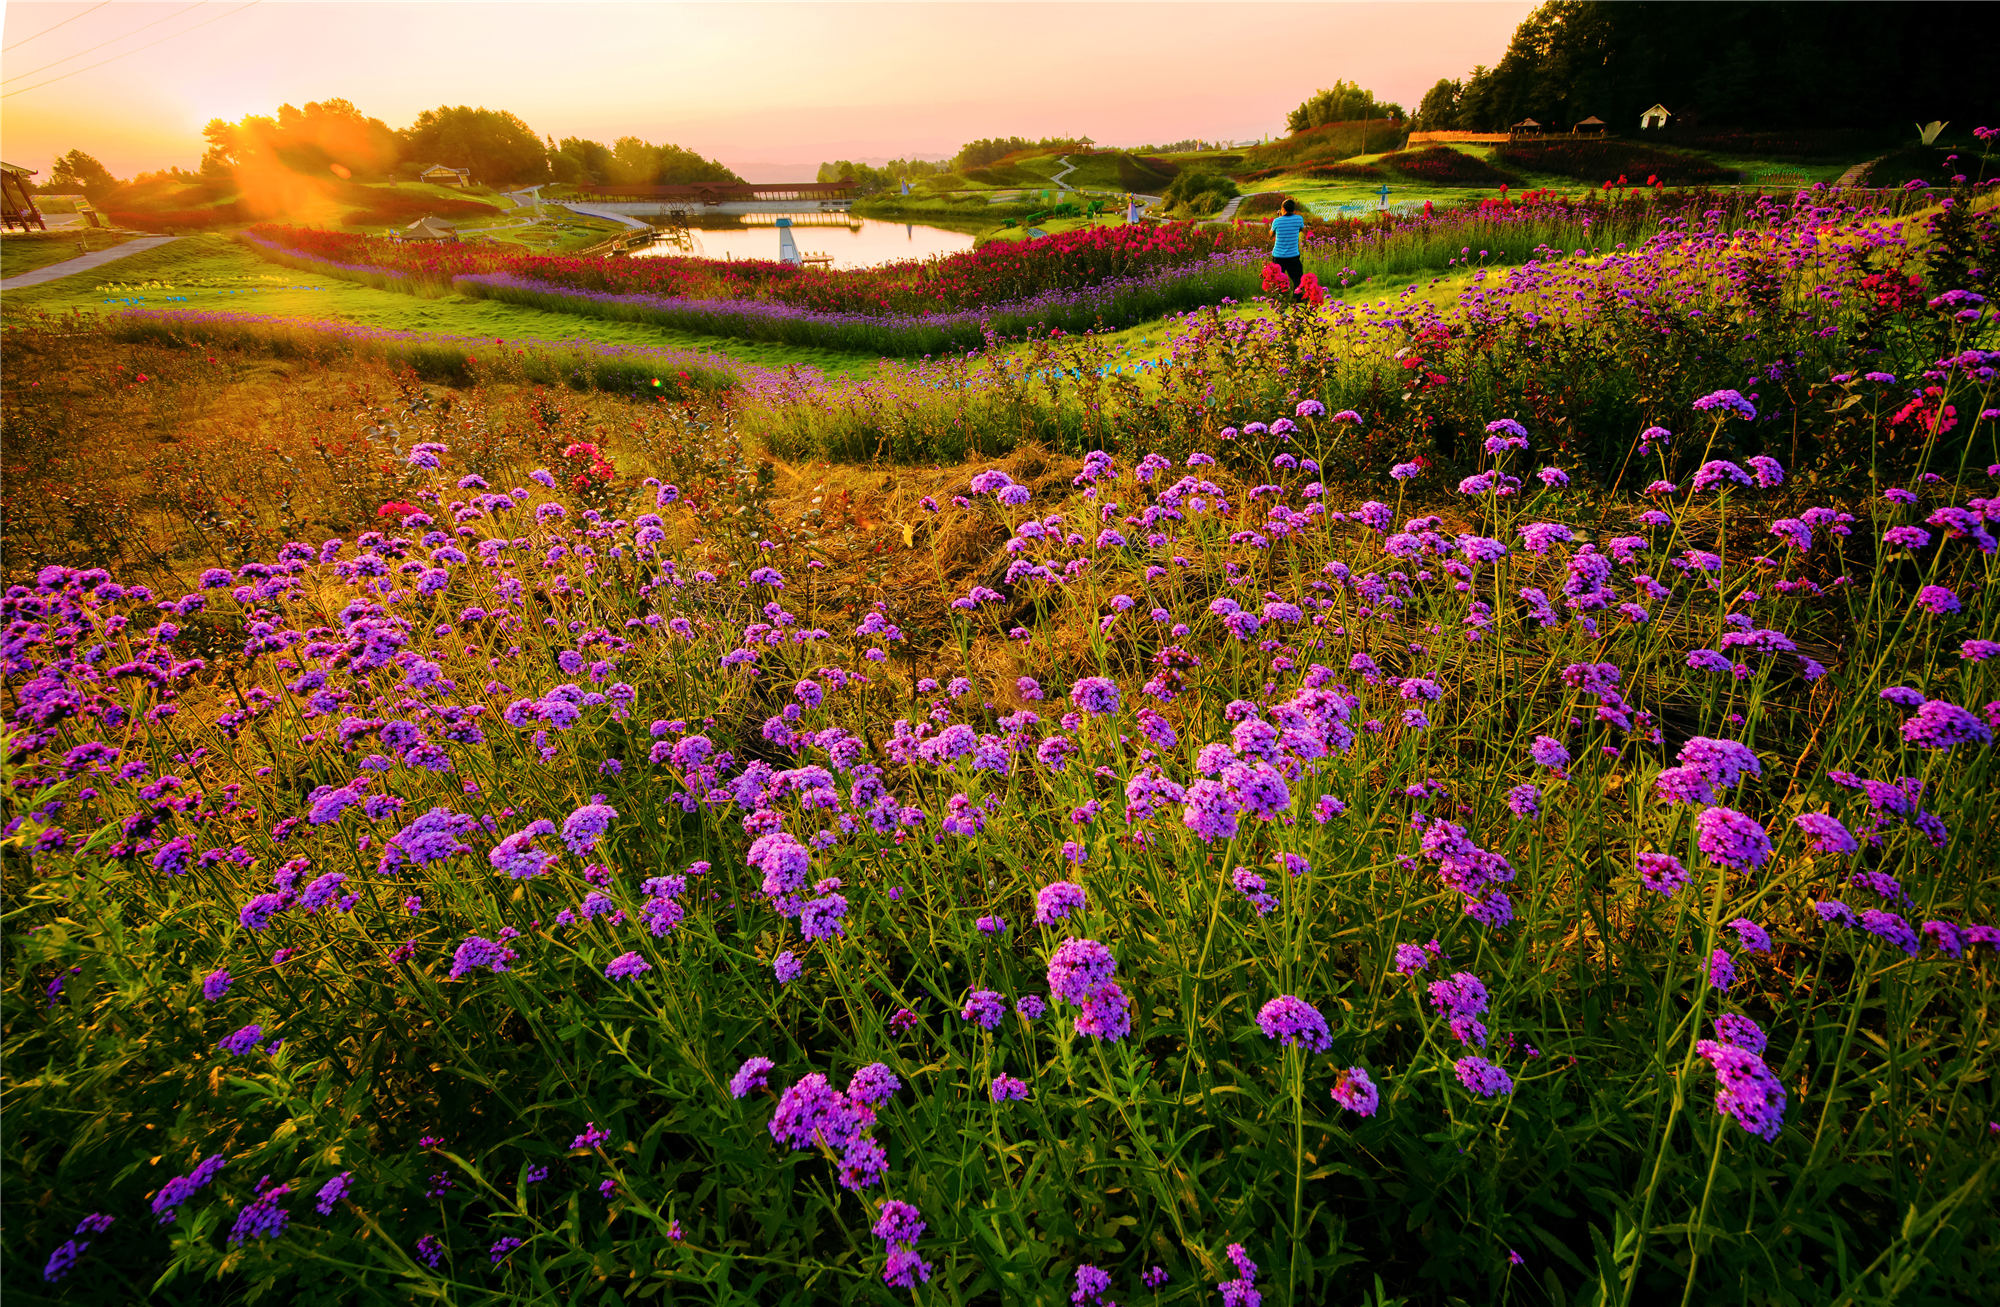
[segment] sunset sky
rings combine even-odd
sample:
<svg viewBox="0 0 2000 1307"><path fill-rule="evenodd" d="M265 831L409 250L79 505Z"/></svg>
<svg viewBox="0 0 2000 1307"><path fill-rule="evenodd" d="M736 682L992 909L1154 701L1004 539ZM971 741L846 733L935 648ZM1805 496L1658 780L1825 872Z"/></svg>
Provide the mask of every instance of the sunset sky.
<svg viewBox="0 0 2000 1307"><path fill-rule="evenodd" d="M117 175L198 162L203 123L336 96L400 129L424 108L461 103L513 110L540 134L605 140L631 133L717 157L750 180L795 180L822 159L948 155L969 138L1081 133L1109 146L1195 137L1241 139L1283 131L1286 111L1343 76L1411 108L1434 81L1496 60L1531 3L1269 4L928 4L286 3L282 0L57 4L8 2L4 7L0 158L42 170L70 147L95 155Z"/></svg>

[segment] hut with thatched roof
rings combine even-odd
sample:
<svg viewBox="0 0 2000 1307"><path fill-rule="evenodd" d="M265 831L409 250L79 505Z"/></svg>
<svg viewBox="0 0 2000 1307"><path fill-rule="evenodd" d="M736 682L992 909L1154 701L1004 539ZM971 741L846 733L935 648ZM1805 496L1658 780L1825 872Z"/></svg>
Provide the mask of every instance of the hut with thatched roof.
<svg viewBox="0 0 2000 1307"><path fill-rule="evenodd" d="M1601 136L1607 133L1608 126L1601 118L1592 115L1573 125L1572 136Z"/></svg>
<svg viewBox="0 0 2000 1307"><path fill-rule="evenodd" d="M456 227L427 215L403 228L401 235L404 240L458 240L458 233Z"/></svg>

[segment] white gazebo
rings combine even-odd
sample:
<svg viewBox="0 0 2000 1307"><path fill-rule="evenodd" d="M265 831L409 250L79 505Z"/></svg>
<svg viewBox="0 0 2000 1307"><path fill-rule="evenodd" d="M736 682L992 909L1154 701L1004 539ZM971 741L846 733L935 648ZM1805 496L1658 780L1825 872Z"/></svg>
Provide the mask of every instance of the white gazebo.
<svg viewBox="0 0 2000 1307"><path fill-rule="evenodd" d="M1641 131L1656 127L1662 128L1666 126L1670 113L1662 104L1657 103L1642 113L1640 124Z"/></svg>

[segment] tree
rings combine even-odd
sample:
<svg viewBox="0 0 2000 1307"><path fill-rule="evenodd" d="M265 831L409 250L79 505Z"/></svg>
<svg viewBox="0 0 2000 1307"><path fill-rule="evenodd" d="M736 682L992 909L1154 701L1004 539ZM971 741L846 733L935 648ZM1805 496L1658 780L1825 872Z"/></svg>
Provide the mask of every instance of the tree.
<svg viewBox="0 0 2000 1307"><path fill-rule="evenodd" d="M208 145L200 164L204 177L239 176L246 171L295 173L310 178L326 177L369 179L390 176L398 160L397 136L381 120L366 116L346 99L335 98L298 107L282 104L274 116L248 115L236 123L214 118L202 130Z"/></svg>
<svg viewBox="0 0 2000 1307"><path fill-rule="evenodd" d="M550 156L550 164L557 180L580 185L603 185L611 181L612 153L610 148L597 141L571 137L563 139Z"/></svg>
<svg viewBox="0 0 2000 1307"><path fill-rule="evenodd" d="M470 169L475 181L484 184L530 184L547 180L550 171L544 142L518 117L510 112L460 106L424 110L410 126L397 134L404 164L421 167L436 164Z"/></svg>
<svg viewBox="0 0 2000 1307"><path fill-rule="evenodd" d="M1709 4L1696 10L1658 0L1548 0L1522 21L1496 65L1473 70L1457 96L1457 127L1497 131L1527 116L1561 128L1594 114L1621 130L1636 130L1639 113L1656 101L1671 108L1676 124L1762 128L1855 128L1890 132L1922 120L1983 121L1993 106L1989 80L1953 74L1948 62L1952 51L2000 47L2000 6L1903 5L1871 2L1828 5L1785 1Z"/></svg>
<svg viewBox="0 0 2000 1307"><path fill-rule="evenodd" d="M79 190L95 202L100 202L122 185L100 161L76 148L72 150L57 158L51 169L48 184L48 189L65 192Z"/></svg>
<svg viewBox="0 0 2000 1307"><path fill-rule="evenodd" d="M1401 105L1377 101L1371 92L1350 81L1337 80L1331 89L1321 89L1288 114L1288 129L1295 133L1331 123L1358 121L1379 118L1403 118Z"/></svg>
<svg viewBox="0 0 2000 1307"><path fill-rule="evenodd" d="M682 185L708 181L736 182L742 180L720 162L705 158L686 148L670 144L655 145L635 136L620 137L609 152L605 167L611 182L632 185Z"/></svg>
<svg viewBox="0 0 2000 1307"><path fill-rule="evenodd" d="M1459 103L1465 84L1457 79L1440 79L1424 96L1415 115L1414 125L1420 130L1430 131L1453 130L1458 127Z"/></svg>

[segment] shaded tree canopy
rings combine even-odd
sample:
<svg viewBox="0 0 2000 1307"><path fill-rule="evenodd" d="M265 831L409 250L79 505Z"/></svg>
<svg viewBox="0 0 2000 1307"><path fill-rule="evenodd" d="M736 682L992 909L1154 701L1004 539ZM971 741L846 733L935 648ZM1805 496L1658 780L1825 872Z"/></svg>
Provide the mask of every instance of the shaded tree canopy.
<svg viewBox="0 0 2000 1307"><path fill-rule="evenodd" d="M654 145L635 135L618 138L611 146L581 138L566 138L549 149L548 160L555 181L580 185L671 185L710 181L741 181L732 170L691 150L671 144Z"/></svg>
<svg viewBox="0 0 2000 1307"><path fill-rule="evenodd" d="M330 172L364 181L389 176L399 159L398 136L382 121L365 115L346 99L335 98L298 107L282 104L275 116L249 115L234 123L217 117L202 129L207 145L200 168L206 176L224 175L236 169L278 165L300 174L323 175Z"/></svg>
<svg viewBox="0 0 2000 1307"><path fill-rule="evenodd" d="M1336 80L1332 88L1321 89L1288 114L1288 129L1294 133L1337 122L1351 122L1382 118L1402 119L1403 111L1400 105L1376 100L1372 92L1351 81Z"/></svg>
<svg viewBox="0 0 2000 1307"><path fill-rule="evenodd" d="M471 169L474 180L483 184L523 184L548 180L549 168L545 143L518 117L510 112L461 106L424 110L411 126L398 133L403 163L415 166L438 164Z"/></svg>
<svg viewBox="0 0 2000 1307"><path fill-rule="evenodd" d="M1528 117L1561 129L1594 114L1619 131L1637 131L1640 113L1656 102L1666 105L1681 126L1766 128L1850 128L1902 131L1915 122L1944 119L1968 126L1995 116L1995 80L1971 70L1965 59L1972 50L2000 48L2000 6L1950 3L1802 3L1797 0L1696 5L1649 0L1549 0L1521 22L1497 65L1475 69L1463 82L1441 81L1426 95L1418 115L1422 128L1493 131Z"/></svg>
<svg viewBox="0 0 2000 1307"><path fill-rule="evenodd" d="M100 161L78 149L74 149L54 160L45 189L60 192L80 191L93 200L98 201L118 188L121 184Z"/></svg>
<svg viewBox="0 0 2000 1307"><path fill-rule="evenodd" d="M878 168L867 164L844 160L821 163L815 179L822 183L845 182L853 184L861 194L867 195L898 187L903 181L938 175L944 171L947 165L920 159L895 159Z"/></svg>

